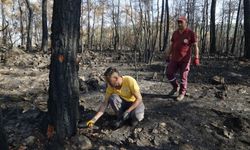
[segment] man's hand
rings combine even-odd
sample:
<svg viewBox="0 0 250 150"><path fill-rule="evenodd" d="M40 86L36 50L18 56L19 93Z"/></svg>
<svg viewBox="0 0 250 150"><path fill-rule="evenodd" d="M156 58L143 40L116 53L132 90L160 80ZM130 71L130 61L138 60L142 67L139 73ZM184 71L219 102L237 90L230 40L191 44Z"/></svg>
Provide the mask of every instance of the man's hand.
<svg viewBox="0 0 250 150"><path fill-rule="evenodd" d="M197 57L196 56L193 62L193 63L195 66L199 66L200 64L199 58Z"/></svg>
<svg viewBox="0 0 250 150"><path fill-rule="evenodd" d="M126 111L123 113L123 119L124 121L128 119L130 114L130 112Z"/></svg>

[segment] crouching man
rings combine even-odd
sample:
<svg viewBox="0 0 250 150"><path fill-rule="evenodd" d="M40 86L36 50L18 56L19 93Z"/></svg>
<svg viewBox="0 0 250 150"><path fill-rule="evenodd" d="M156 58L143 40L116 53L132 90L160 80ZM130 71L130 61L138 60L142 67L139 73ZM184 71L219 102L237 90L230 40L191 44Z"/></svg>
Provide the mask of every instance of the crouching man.
<svg viewBox="0 0 250 150"><path fill-rule="evenodd" d="M100 106L100 107L97 113L91 120L87 122L87 126L89 127L93 126L98 119L103 115L105 110L108 105L112 106L111 107L115 112L117 116L117 120L112 124L114 128L118 128L122 126L123 125L125 121L129 120L132 126L136 126L139 122L143 120L144 116L144 111L145 107L142 101L142 97L140 91L140 89L137 82L133 77L129 76L121 76L116 68L110 67L104 72L105 79L107 83L107 87L105 97L105 99Z"/></svg>

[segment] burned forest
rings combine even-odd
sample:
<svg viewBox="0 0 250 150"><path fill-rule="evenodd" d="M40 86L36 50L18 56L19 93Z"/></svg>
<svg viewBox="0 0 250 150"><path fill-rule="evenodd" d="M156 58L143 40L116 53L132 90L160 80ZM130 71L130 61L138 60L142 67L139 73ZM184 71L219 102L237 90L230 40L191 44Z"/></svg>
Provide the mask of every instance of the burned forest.
<svg viewBox="0 0 250 150"><path fill-rule="evenodd" d="M0 11L0 150L83 150L87 149L108 150L156 150L160 149L169 150L250 150L250 0L120 0L0 0Z"/></svg>

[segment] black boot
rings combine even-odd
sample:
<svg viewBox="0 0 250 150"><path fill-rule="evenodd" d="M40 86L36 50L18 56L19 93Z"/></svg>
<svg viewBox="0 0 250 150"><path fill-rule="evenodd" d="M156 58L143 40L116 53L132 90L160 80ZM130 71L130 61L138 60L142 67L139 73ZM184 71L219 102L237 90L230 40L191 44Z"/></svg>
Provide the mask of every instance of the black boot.
<svg viewBox="0 0 250 150"><path fill-rule="evenodd" d="M138 125L139 121L138 119L131 119L130 123L132 127L134 127Z"/></svg>
<svg viewBox="0 0 250 150"><path fill-rule="evenodd" d="M113 130L114 128L115 130L119 128L124 124L124 120L120 119L117 120L112 123Z"/></svg>

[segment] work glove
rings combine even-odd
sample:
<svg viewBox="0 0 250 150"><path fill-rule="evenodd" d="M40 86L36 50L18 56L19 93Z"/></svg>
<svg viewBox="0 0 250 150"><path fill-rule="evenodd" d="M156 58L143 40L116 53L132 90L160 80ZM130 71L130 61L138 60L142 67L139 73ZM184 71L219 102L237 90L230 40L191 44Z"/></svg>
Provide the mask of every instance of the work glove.
<svg viewBox="0 0 250 150"><path fill-rule="evenodd" d="M96 121L90 120L86 123L87 127L89 127L90 128L94 126L95 122Z"/></svg>
<svg viewBox="0 0 250 150"><path fill-rule="evenodd" d="M199 66L200 64L199 58L196 57L193 61L193 63L195 66Z"/></svg>
<svg viewBox="0 0 250 150"><path fill-rule="evenodd" d="M122 114L124 115L122 117L124 118L122 118L124 121L128 119L130 114L130 112L126 111Z"/></svg>

